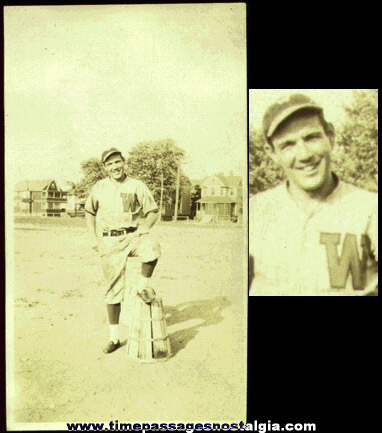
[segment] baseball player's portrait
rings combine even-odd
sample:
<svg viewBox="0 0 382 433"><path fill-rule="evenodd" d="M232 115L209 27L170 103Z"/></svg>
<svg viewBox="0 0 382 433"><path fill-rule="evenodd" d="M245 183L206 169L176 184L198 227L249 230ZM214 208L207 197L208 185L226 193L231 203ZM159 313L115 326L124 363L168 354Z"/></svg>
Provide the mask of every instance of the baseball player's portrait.
<svg viewBox="0 0 382 433"><path fill-rule="evenodd" d="M250 135L250 182L251 196L249 202L249 255L250 296L374 296L378 294L378 163L377 153L378 139L378 103L376 90L354 91L338 90L284 91L250 90L250 115L257 128L252 124ZM347 104L347 110L335 106L342 97L342 104ZM327 110L330 117L338 120L337 126L327 119Z"/></svg>
<svg viewBox="0 0 382 433"><path fill-rule="evenodd" d="M5 182L6 256L6 294L7 430L62 430L83 428L84 423L96 423L105 430L159 430L165 423L169 429L193 430L199 422L235 423L246 418L247 384L247 241L248 237L246 3L233 3L61 5L9 6L4 7Z"/></svg>

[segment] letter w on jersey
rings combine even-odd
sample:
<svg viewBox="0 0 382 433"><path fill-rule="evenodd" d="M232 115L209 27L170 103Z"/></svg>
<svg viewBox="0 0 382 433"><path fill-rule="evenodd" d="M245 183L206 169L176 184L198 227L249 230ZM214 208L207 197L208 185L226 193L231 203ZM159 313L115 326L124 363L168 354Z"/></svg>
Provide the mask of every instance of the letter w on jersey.
<svg viewBox="0 0 382 433"><path fill-rule="evenodd" d="M370 245L367 236L361 234L362 259L360 260L357 244L357 239L356 235L347 233L344 240L341 256L339 258L337 247L340 243L341 237L341 233L321 233L320 238L320 243L325 245L331 286L332 288L341 289L345 287L350 272L352 276L353 290L363 290L365 287L367 266L368 250L370 250Z"/></svg>
<svg viewBox="0 0 382 433"><path fill-rule="evenodd" d="M122 198L124 212L130 212L134 213L136 210L138 203L137 195L129 193L130 194L124 193L119 194Z"/></svg>

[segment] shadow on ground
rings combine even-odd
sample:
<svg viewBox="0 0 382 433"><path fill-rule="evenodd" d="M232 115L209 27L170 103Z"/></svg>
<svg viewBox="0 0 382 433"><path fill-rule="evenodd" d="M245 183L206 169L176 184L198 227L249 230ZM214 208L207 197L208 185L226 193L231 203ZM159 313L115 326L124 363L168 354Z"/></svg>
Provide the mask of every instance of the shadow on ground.
<svg viewBox="0 0 382 433"><path fill-rule="evenodd" d="M195 325L172 333L169 329L169 334L172 352L174 356L181 350L185 348L188 343L198 334L200 328L220 323L224 318L221 314L223 309L231 305L231 303L225 296L219 296L211 299L185 302L177 305L176 307L168 306L164 306L164 313L166 316L166 323L167 327L180 323L196 319L199 323Z"/></svg>

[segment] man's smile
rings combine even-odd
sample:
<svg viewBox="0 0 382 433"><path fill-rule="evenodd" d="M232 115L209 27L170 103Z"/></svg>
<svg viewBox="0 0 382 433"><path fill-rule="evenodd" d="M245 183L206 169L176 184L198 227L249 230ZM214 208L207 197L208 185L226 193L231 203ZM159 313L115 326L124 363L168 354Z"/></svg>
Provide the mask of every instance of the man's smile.
<svg viewBox="0 0 382 433"><path fill-rule="evenodd" d="M319 162L307 164L303 166L297 166L296 169L305 173L311 174L315 172L319 165L321 161L317 161Z"/></svg>

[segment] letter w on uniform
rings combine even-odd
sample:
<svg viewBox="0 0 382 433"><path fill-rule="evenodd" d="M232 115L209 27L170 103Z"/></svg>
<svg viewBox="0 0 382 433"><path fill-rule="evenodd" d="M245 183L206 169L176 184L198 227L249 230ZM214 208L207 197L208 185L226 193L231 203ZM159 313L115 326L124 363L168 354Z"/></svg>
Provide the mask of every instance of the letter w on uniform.
<svg viewBox="0 0 382 433"><path fill-rule="evenodd" d="M124 210L124 212L128 212L130 211L134 213L136 210L137 205L138 203L136 194L132 194L122 193L119 195L123 198L122 199Z"/></svg>
<svg viewBox="0 0 382 433"><path fill-rule="evenodd" d="M349 273L351 273L353 286L353 290L364 290L366 279L367 255L367 250L369 246L368 239L365 235L361 235L361 244L363 252L362 256L362 260L360 260L357 244L357 238L355 234L346 234L343 244L342 252L339 258L337 248L340 243L341 237L341 233L321 233L320 238L320 243L325 245L331 285L332 288L345 288Z"/></svg>

